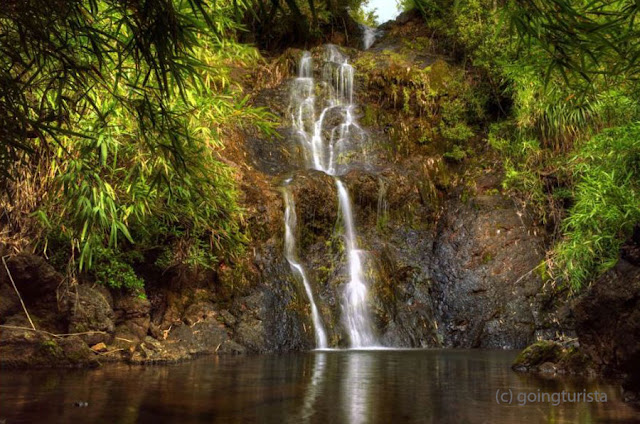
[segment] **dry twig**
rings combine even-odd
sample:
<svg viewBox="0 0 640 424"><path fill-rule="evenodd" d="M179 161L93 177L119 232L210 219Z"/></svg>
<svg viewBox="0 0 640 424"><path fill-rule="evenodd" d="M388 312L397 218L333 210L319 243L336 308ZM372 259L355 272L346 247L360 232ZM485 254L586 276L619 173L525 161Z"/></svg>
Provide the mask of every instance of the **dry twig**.
<svg viewBox="0 0 640 424"><path fill-rule="evenodd" d="M19 299L23 309L34 331L37 331L33 322L28 312L21 296L16 286L11 274L9 270L6 261L6 257L8 256L3 256L2 259L3 264L8 276Z"/></svg>

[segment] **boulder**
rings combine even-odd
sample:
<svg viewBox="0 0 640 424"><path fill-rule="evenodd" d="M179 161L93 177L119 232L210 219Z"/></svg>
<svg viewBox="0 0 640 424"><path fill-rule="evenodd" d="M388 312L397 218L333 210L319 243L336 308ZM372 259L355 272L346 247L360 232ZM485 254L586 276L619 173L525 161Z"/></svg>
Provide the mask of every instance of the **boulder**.
<svg viewBox="0 0 640 424"><path fill-rule="evenodd" d="M24 301L28 304L33 302L40 298L53 294L55 296L56 291L64 277L59 273L43 258L39 256L25 253L20 253L6 259L7 267L10 272L14 282ZM10 282L3 265L0 269L0 281L8 283Z"/></svg>
<svg viewBox="0 0 640 424"><path fill-rule="evenodd" d="M11 276L32 319L38 321L38 328L56 333L67 333L67 302L65 302L63 278L48 262L39 256L22 253L6 258L9 275L4 266L0 263L0 323L5 323L7 319L13 315L24 315L23 309L9 276Z"/></svg>
<svg viewBox="0 0 640 424"><path fill-rule="evenodd" d="M21 310L21 306L19 300L15 291L9 282L2 282L0 285L0 323L4 323L7 317L19 312ZM0 274L5 271L4 270L0 270Z"/></svg>
<svg viewBox="0 0 640 424"><path fill-rule="evenodd" d="M114 304L114 314L116 326L116 337L134 341L141 341L145 339L149 331L151 304L146 298L139 296L133 296L127 293L119 293L115 295Z"/></svg>
<svg viewBox="0 0 640 424"><path fill-rule="evenodd" d="M0 363L3 367L30 368L71 367L94 367L99 365L96 355L87 345L84 340L77 336L55 337L46 333L20 329L3 328L0 334ZM25 324L23 323L13 322L12 324Z"/></svg>
<svg viewBox="0 0 640 424"><path fill-rule="evenodd" d="M574 308L576 331L582 348L593 360L604 373L610 375L625 375L623 387L629 400L640 399L640 328L640 267L622 258L615 267L604 274L576 301Z"/></svg>
<svg viewBox="0 0 640 424"><path fill-rule="evenodd" d="M529 372L545 374L570 374L593 375L597 372L597 368L588 356L580 350L578 346L572 343L563 344L556 341L548 340L542 340L532 344L522 351L513 362L512 369L519 372Z"/></svg>
<svg viewBox="0 0 640 424"><path fill-rule="evenodd" d="M83 334L79 336L89 345L94 345L102 342L108 344L112 341L115 329L114 318L114 313L112 307L113 302L110 294L108 290L101 286L92 286L85 284L79 284L71 289L71 292L68 297L70 315L68 333L84 333L97 332L92 334Z"/></svg>
<svg viewBox="0 0 640 424"><path fill-rule="evenodd" d="M215 318L218 314L215 307L211 302L201 301L192 304L188 306L183 316L183 320L187 325L192 326L199 322L201 322L211 318Z"/></svg>

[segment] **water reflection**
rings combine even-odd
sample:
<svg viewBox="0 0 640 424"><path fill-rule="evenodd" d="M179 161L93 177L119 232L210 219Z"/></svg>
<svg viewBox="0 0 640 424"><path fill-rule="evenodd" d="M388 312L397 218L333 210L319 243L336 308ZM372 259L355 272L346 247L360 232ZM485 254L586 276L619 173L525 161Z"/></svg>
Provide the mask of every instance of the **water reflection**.
<svg viewBox="0 0 640 424"><path fill-rule="evenodd" d="M346 356L346 365L347 369L346 376L343 380L342 406L345 411L345 417L349 417L347 422L357 424L369 422L370 405L369 396L375 383L374 378L374 370L377 368L374 363L376 357L369 352L350 351Z"/></svg>
<svg viewBox="0 0 640 424"><path fill-rule="evenodd" d="M323 388L326 370L327 353L321 352L317 352L312 356L314 364L313 367L313 373L305 394L303 406L302 418L302 422L310 422L310 418L315 414L315 404L317 399Z"/></svg>
<svg viewBox="0 0 640 424"><path fill-rule="evenodd" d="M319 423L382 423L395 422L426 423L509 423L640 422L640 413L620 401L618 386L604 381L573 379L544 379L514 373L509 368L514 352L416 350L412 351L333 351L302 354L207 358L194 362L169 366L147 367L107 366L97 370L2 371L0 382L0 420L5 419L8 424L46 421L50 423L86 422L143 423L169 422L190 423L300 422ZM605 391L609 400L605 403L568 403L556 406L550 404L500 405L495 402L495 390L508 387L520 392ZM74 408L75 401L88 401L89 407Z"/></svg>

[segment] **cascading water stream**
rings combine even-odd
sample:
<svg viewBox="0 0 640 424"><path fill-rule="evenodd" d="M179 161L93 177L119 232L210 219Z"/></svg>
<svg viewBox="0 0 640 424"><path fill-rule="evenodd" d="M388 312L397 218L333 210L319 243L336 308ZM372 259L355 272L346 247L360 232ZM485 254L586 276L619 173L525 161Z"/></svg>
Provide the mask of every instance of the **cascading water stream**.
<svg viewBox="0 0 640 424"><path fill-rule="evenodd" d="M351 341L351 347L369 347L377 345L373 333L367 301L368 289L364 275L362 260L363 251L358 249L354 226L351 204L348 192L342 181L336 178L335 180L338 191L339 201L343 218L345 231L346 250L347 254L350 280L345 287L345 296L343 304L343 316Z"/></svg>
<svg viewBox="0 0 640 424"><path fill-rule="evenodd" d="M295 212L295 204L289 188L285 186L283 192L285 204L285 257L289 263L292 271L300 276L311 305L311 309L312 321L314 325L316 340L316 348L325 350L328 346L326 333L316 304L314 298L312 290L304 268L297 260L295 230L296 232L297 216Z"/></svg>
<svg viewBox="0 0 640 424"><path fill-rule="evenodd" d="M346 165L338 163L341 156L348 151L353 151L356 137L364 133L354 117L353 91L354 69L335 46L328 45L326 59L322 74L321 88L329 89L322 100L327 103L316 118L316 83L313 77L313 67L311 55L307 52L303 54L299 64L298 77L294 80L291 95L291 111L292 125L302 147L308 168L319 170L333 177L337 188L339 205L343 220L346 252L349 274L349 280L344 289L342 305L342 317L352 348L373 347L377 345L372 325L367 301L368 287L363 267L364 251L358 249L351 202L347 188L337 176L346 171ZM302 276L311 305L318 347L323 347L320 342L323 337L326 345L326 337L303 267L296 261L293 250L285 253L293 269ZM285 187L285 220L289 222L294 217L292 196ZM326 128L329 114L332 120L339 116L339 124ZM295 240L286 241L285 249L295 249ZM286 224L288 231L286 237L294 237L290 224Z"/></svg>
<svg viewBox="0 0 640 424"><path fill-rule="evenodd" d="M376 39L380 34L380 30L364 25L361 26L362 34L362 41L364 50L368 50L372 46Z"/></svg>

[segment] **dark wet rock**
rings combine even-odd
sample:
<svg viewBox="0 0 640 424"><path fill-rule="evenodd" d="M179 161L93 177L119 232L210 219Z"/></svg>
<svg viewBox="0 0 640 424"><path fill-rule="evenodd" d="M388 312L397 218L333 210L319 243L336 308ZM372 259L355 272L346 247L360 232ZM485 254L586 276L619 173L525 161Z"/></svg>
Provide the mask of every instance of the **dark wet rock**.
<svg viewBox="0 0 640 424"><path fill-rule="evenodd" d="M148 333L150 325L150 313L151 305L148 299L138 296L134 296L124 293L118 293L114 298L114 311L116 327L116 337L137 341L144 340Z"/></svg>
<svg viewBox="0 0 640 424"><path fill-rule="evenodd" d="M25 301L34 301L40 298L55 294L63 278L61 274L48 264L44 258L36 255L22 253L6 259L7 267L16 286ZM0 272L0 280L4 282L9 280L3 265Z"/></svg>
<svg viewBox="0 0 640 424"><path fill-rule="evenodd" d="M62 367L93 367L99 365L95 354L79 336L55 337L46 333L27 330L8 328L3 328L0 334L0 366L22 368L28 367L37 368Z"/></svg>
<svg viewBox="0 0 640 424"><path fill-rule="evenodd" d="M262 321L255 319L248 319L241 322L236 326L234 334L236 340L252 352L265 352L266 350L265 330Z"/></svg>
<svg viewBox="0 0 640 424"><path fill-rule="evenodd" d="M319 171L302 171L293 175L290 185L293 199L296 205L296 212L298 220L299 246L303 251L313 243L326 240L332 236L334 227L338 216L337 189L333 178Z"/></svg>
<svg viewBox="0 0 640 424"><path fill-rule="evenodd" d="M574 306L576 329L582 348L606 375L626 375L624 385L626 395L630 400L637 399L640 392L640 335L640 267L622 258L616 266L601 277L580 297Z"/></svg>
<svg viewBox="0 0 640 424"><path fill-rule="evenodd" d="M290 172L296 169L291 165L288 159L294 147L284 143L289 138L285 136L268 140L260 139L251 137L247 137L245 142L246 150L250 157L251 162L255 169L267 175L275 176Z"/></svg>
<svg viewBox="0 0 640 424"><path fill-rule="evenodd" d="M538 324L534 313L537 307L535 297L542 288L541 280L535 269L543 258L542 239L538 229L527 223L525 216L518 211L511 200L500 195L475 197L466 202L455 201L449 204L445 214L438 224L437 235L433 246L434 261L433 266L434 296L437 307L436 314L444 344L451 347L521 348L532 342Z"/></svg>
<svg viewBox="0 0 640 424"><path fill-rule="evenodd" d="M378 277L372 287L374 312L378 326L381 330L381 340L385 345L403 347L438 347L441 343L438 337L431 291L432 287L431 274L428 266L431 261L430 256L432 240L428 232L409 230L400 227L395 229L388 237L371 245L371 253L375 258Z"/></svg>
<svg viewBox="0 0 640 424"><path fill-rule="evenodd" d="M94 345L103 342L109 344L113 339L113 335L115 330L114 317L114 313L112 307L113 302L110 293L104 287L81 284L74 287L68 297L70 314L69 321L69 333L76 333L97 332L93 334L84 334L80 336L88 345Z"/></svg>
<svg viewBox="0 0 640 424"><path fill-rule="evenodd" d="M233 339L251 352L264 352L302 350L313 348L314 333L310 318L309 305L303 290L301 282L295 280L287 262L281 257L281 246L268 246L264 251L258 267L264 270L262 274L263 281L261 286L253 293L235 300L229 312L237 319L233 327Z"/></svg>
<svg viewBox="0 0 640 424"><path fill-rule="evenodd" d="M246 353L246 349L238 343L232 340L227 340L222 344L218 350L219 355L220 354L237 355Z"/></svg>
<svg viewBox="0 0 640 424"><path fill-rule="evenodd" d="M412 227L416 221L422 221L428 217L429 209L421 197L418 178L404 170L393 168L386 168L374 172L361 169L352 170L342 177L350 192L354 206L357 211L360 225L365 224L369 226L379 226L390 220L395 220L404 227Z"/></svg>

